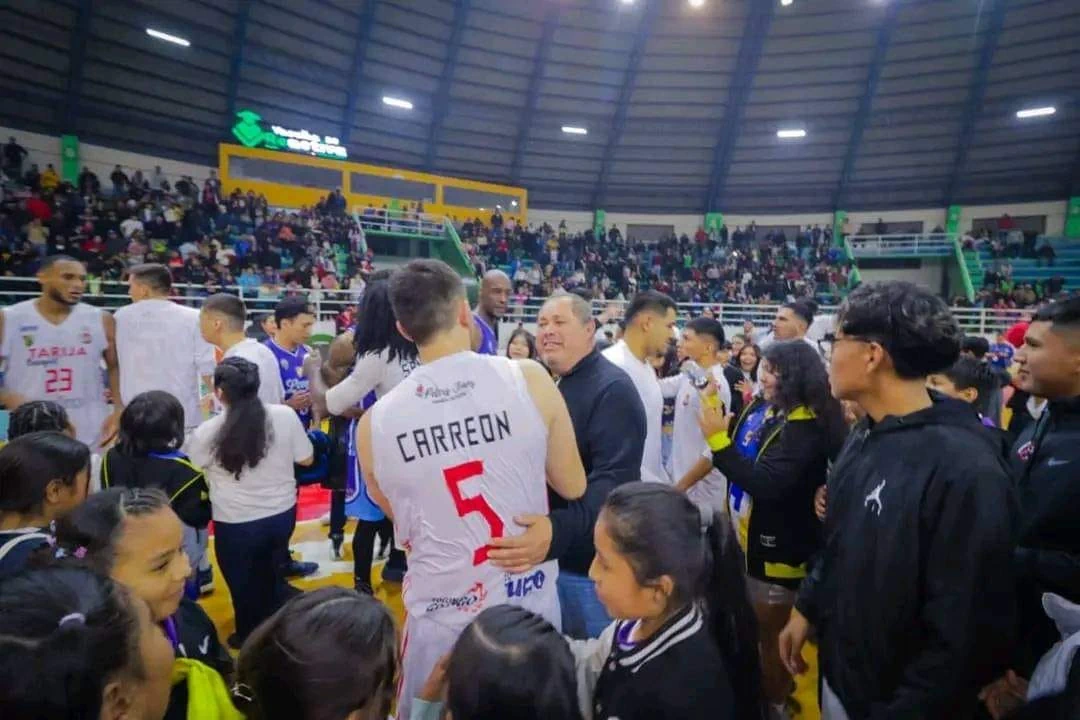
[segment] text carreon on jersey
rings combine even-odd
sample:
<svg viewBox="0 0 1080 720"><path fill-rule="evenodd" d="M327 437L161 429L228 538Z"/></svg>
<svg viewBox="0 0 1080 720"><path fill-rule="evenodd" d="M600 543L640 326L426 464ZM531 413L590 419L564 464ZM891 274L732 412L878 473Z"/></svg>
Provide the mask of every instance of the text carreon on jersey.
<svg viewBox="0 0 1080 720"><path fill-rule="evenodd" d="M462 419L415 429L410 432L400 433L395 438L403 461L407 463L420 458L438 455L483 444L497 442L512 435L508 413L504 410L496 413L487 413L466 417Z"/></svg>

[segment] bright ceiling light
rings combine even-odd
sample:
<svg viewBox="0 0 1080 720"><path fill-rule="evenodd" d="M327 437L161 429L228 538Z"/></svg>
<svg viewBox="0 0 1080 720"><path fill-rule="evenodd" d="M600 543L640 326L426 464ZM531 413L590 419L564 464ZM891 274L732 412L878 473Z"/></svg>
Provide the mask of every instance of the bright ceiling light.
<svg viewBox="0 0 1080 720"><path fill-rule="evenodd" d="M383 96L382 101L385 105L397 108L408 110L413 109L413 103L407 100L390 96Z"/></svg>
<svg viewBox="0 0 1080 720"><path fill-rule="evenodd" d="M632 5L634 1L635 0L621 0L622 5Z"/></svg>
<svg viewBox="0 0 1080 720"><path fill-rule="evenodd" d="M577 126L562 126L561 130L563 133L577 135L587 135L588 132L586 128Z"/></svg>
<svg viewBox="0 0 1080 720"><path fill-rule="evenodd" d="M511 204L513 207L517 207L518 206L518 202L515 200L513 200Z"/></svg>
<svg viewBox="0 0 1080 720"><path fill-rule="evenodd" d="M1019 119L1024 119L1047 116L1055 114L1056 108L1052 106L1029 108L1018 111L1016 115Z"/></svg>
<svg viewBox="0 0 1080 720"><path fill-rule="evenodd" d="M783 139L793 139L804 138L807 134L804 129L781 129L777 131L777 137Z"/></svg>
<svg viewBox="0 0 1080 720"><path fill-rule="evenodd" d="M185 47L189 47L191 43L187 39L166 33L150 28L146 28L147 35L157 39Z"/></svg>
<svg viewBox="0 0 1080 720"><path fill-rule="evenodd" d="M781 0L781 5L784 6L789 6L793 4L794 0Z"/></svg>
<svg viewBox="0 0 1080 720"><path fill-rule="evenodd" d="M706 0L687 0L690 6L695 8L699 8L703 6Z"/></svg>

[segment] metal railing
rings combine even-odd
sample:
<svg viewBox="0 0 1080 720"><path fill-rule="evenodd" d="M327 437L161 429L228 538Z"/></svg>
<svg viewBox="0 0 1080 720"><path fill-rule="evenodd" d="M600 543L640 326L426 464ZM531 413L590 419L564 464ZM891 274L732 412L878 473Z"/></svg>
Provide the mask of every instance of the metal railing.
<svg viewBox="0 0 1080 720"><path fill-rule="evenodd" d="M948 256L954 253L954 235L946 233L929 233L925 234L859 235L847 236L855 257L907 257L930 256Z"/></svg>
<svg viewBox="0 0 1080 720"><path fill-rule="evenodd" d="M444 234L444 225L446 220L443 216L427 213L418 213L396 210L380 210L373 214L364 215L366 208L353 208L356 219L365 231L412 234L432 238L442 238Z"/></svg>
<svg viewBox="0 0 1080 720"><path fill-rule="evenodd" d="M242 296L249 316L271 311L281 298L291 295L306 296L313 306L319 320L332 320L346 307L356 304L362 292L349 290L294 290L272 286L251 287L231 286L210 288L200 285L178 284L174 286L176 303L198 308L205 297L215 292L225 292ZM709 312L726 327L740 327L748 320L760 328L771 324L779 304L678 303L679 318L685 320ZM1031 309L1007 310L953 307L952 312L965 332L989 335L1004 331L1016 322L1030 318ZM93 280L82 302L112 310L130 303L127 283ZM36 278L0 277L0 306L35 298L40 292ZM503 322L527 324L535 323L540 309L547 298L512 296ZM594 300L593 305L594 315L603 316L610 322L617 321L628 303L623 301ZM818 315L830 315L836 312L837 306L821 305Z"/></svg>

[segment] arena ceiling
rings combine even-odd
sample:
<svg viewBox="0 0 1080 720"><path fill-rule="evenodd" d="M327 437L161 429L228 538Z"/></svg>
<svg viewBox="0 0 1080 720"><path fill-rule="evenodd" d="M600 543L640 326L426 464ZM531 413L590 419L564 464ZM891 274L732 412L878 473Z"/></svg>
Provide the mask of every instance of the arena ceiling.
<svg viewBox="0 0 1080 720"><path fill-rule="evenodd" d="M0 123L41 132L72 132L87 141L213 165L240 108L249 108L281 125L337 136L360 161L525 185L533 207L669 212L783 212L941 206L947 204L1061 198L1080 189L1080 0L792 0L706 0L700 9L676 0L9 0L0 11ZM184 48L147 36L150 27L190 40ZM1019 120L1018 109L1056 107L1053 116ZM384 95L409 100L411 111L386 106ZM780 129L805 129L802 139L778 139ZM566 134L562 126L584 127L588 135Z"/></svg>

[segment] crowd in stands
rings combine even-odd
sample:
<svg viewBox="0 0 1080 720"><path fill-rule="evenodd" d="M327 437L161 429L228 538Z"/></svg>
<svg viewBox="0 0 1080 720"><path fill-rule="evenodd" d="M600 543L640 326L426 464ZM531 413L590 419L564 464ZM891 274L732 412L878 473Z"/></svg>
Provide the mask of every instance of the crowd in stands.
<svg viewBox="0 0 1080 720"><path fill-rule="evenodd" d="M700 226L692 238L684 233L648 243L624 235L615 225L599 236L592 230L570 234L562 221L557 229L547 224L525 227L505 219L497 209L486 224L479 218L462 223L460 234L479 274L494 267L506 269L519 296L547 296L559 290L584 291L595 299L624 300L642 290L651 289L666 293L678 302L707 303L773 303L794 297L820 297L837 302L849 283L851 264L842 248L834 246L831 227L808 226L791 239L779 231L759 232L754 224L729 231L726 225L709 232Z"/></svg>
<svg viewBox="0 0 1080 720"><path fill-rule="evenodd" d="M957 300L957 305L1004 310L1027 308L1063 297L1067 278L1061 275L1055 275L1033 282L1018 282L1014 280L1012 261L1022 258L1035 260L1038 266L1054 267L1056 252L1048 241L1038 246L1036 234L1022 232L1012 227L1010 217L1006 214L998 223L998 231L993 233L986 229L981 230L977 236L966 235L961 242L965 251L987 250L992 260L986 266L973 304L962 298Z"/></svg>
<svg viewBox="0 0 1080 720"><path fill-rule="evenodd" d="M339 188L314 206L288 212L271 209L266 197L251 190L225 194L213 169L200 187L190 175L170 181L158 166L149 174L116 166L104 184L93 171L84 167L74 184L62 182L51 163L42 171L35 163L22 173L20 152L9 151L10 141L4 152L6 179L0 197L0 276L33 276L43 256L63 253L84 261L90 274L90 292L124 292L108 284L124 281L129 267L148 261L168 265L175 284L204 286L179 291L192 296L210 295L220 288L238 286L245 297L273 298L302 291L348 301L362 293L365 275L373 270L371 253L367 251L362 229L345 211L345 200Z"/></svg>

